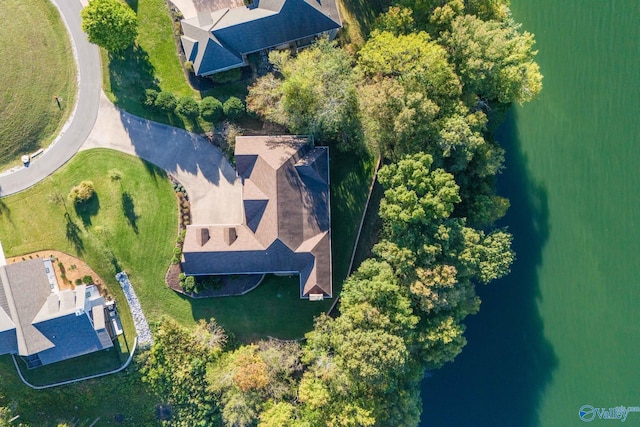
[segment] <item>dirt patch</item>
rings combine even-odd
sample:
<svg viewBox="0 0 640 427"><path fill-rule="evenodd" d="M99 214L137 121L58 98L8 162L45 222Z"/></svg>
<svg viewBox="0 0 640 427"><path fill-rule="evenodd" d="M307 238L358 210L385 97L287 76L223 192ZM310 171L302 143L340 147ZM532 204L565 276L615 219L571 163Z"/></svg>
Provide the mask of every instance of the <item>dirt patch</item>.
<svg viewBox="0 0 640 427"><path fill-rule="evenodd" d="M89 281L96 285L103 296L108 296L108 290L101 277L84 262L80 259L65 253L57 251L49 250L35 252L16 257L7 258L7 264L38 258L51 258L60 290L74 289L75 285L85 282L89 282L88 275L93 280Z"/></svg>

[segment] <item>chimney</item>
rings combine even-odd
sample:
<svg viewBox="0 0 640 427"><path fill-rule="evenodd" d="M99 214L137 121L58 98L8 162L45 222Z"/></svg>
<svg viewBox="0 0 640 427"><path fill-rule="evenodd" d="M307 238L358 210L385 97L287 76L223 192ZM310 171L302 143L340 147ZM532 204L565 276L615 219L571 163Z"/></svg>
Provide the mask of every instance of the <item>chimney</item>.
<svg viewBox="0 0 640 427"><path fill-rule="evenodd" d="M199 246L203 246L208 242L210 238L209 229L207 228L200 228L196 233L196 241Z"/></svg>
<svg viewBox="0 0 640 427"><path fill-rule="evenodd" d="M237 238L237 235L235 227L226 227L224 230L224 239L225 243L229 246L234 243Z"/></svg>

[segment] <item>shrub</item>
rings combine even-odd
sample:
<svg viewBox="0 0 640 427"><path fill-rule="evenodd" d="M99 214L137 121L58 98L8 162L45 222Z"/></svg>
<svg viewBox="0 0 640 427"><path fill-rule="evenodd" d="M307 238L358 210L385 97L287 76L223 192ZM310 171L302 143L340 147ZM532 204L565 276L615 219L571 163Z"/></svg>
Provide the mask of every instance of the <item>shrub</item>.
<svg viewBox="0 0 640 427"><path fill-rule="evenodd" d="M75 286L80 286L82 284L82 280L80 279L76 279L75 282Z"/></svg>
<svg viewBox="0 0 640 427"><path fill-rule="evenodd" d="M154 108L157 99L159 94L159 92L153 89L146 89L142 97L142 102L143 106L150 108Z"/></svg>
<svg viewBox="0 0 640 427"><path fill-rule="evenodd" d="M155 107L163 112L170 113L175 111L177 105L177 101L175 96L170 92L163 91L158 94L156 99L154 103Z"/></svg>
<svg viewBox="0 0 640 427"><path fill-rule="evenodd" d="M245 111L245 106L243 102L239 98L235 97L230 97L223 105L223 109L225 116L231 120L236 120L240 118L244 115Z"/></svg>
<svg viewBox="0 0 640 427"><path fill-rule="evenodd" d="M198 116L200 112L199 109L198 102L191 97L187 96L180 98L177 105L176 112L185 116L192 119Z"/></svg>
<svg viewBox="0 0 640 427"><path fill-rule="evenodd" d="M196 280L196 285L198 290L212 289L217 290L222 289L222 281L220 276L199 276Z"/></svg>
<svg viewBox="0 0 640 427"><path fill-rule="evenodd" d="M68 196L70 201L74 203L81 203L87 201L92 198L95 193L95 189L93 183L90 181L83 181L78 185L73 187L70 192Z"/></svg>
<svg viewBox="0 0 640 427"><path fill-rule="evenodd" d="M200 104L200 113L203 119L212 122L219 122L223 117L223 106L221 102L217 99L213 97L209 96L204 98Z"/></svg>
<svg viewBox="0 0 640 427"><path fill-rule="evenodd" d="M94 281L91 275L85 275L84 277L83 275L82 282L85 284L93 284L94 282Z"/></svg>
<svg viewBox="0 0 640 427"><path fill-rule="evenodd" d="M194 69L193 62L189 61L185 61L184 64L185 69L189 72L193 73L194 71Z"/></svg>
<svg viewBox="0 0 640 427"><path fill-rule="evenodd" d="M187 276L182 284L183 289L187 292L196 292L196 286L195 277L193 276Z"/></svg>
<svg viewBox="0 0 640 427"><path fill-rule="evenodd" d="M242 76L242 68L235 68L230 70L219 73L217 73L211 76L210 77L213 82L221 84L232 82L239 80Z"/></svg>

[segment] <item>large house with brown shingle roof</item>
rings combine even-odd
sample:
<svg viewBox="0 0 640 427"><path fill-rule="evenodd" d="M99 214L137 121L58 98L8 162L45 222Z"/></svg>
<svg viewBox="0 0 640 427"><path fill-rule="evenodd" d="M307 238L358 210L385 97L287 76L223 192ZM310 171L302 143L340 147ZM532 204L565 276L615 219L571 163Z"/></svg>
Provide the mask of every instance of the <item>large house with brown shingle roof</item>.
<svg viewBox="0 0 640 427"><path fill-rule="evenodd" d="M242 182L243 223L239 224L192 225L187 228L183 249L183 271L188 275L212 275L286 273L300 274L300 298L320 299L332 296L331 245L330 225L329 160L328 147L315 147L309 137L289 136L244 136L236 138L235 156L238 174Z"/></svg>
<svg viewBox="0 0 640 427"><path fill-rule="evenodd" d="M247 65L247 55L264 50L275 48L291 48L295 49L309 45L321 34L333 39L341 25L341 21L335 0L255 0L253 4L243 7L222 9L212 12L201 13L195 17L181 21L183 32L181 39L186 59L192 62L195 74L205 76Z"/></svg>
<svg viewBox="0 0 640 427"><path fill-rule="evenodd" d="M94 286L79 285L73 289L59 290L51 260L37 258L7 265L0 244L0 354L13 354L21 356L30 368L53 363L112 347L112 340L105 321L105 301Z"/></svg>

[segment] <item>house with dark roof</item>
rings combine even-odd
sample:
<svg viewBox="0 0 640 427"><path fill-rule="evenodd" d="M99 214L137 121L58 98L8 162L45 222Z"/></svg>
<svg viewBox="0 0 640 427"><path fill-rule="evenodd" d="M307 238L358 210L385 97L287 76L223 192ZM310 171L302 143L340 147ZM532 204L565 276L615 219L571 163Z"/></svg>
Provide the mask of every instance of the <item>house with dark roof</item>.
<svg viewBox="0 0 640 427"><path fill-rule="evenodd" d="M239 224L196 224L188 226L184 242L182 266L186 275L267 274L298 274L300 278L300 297L315 300L332 297L331 237L330 228L329 158L327 147L315 147L309 137L291 136L242 136L236 138L235 156L237 171L242 183L243 222Z"/></svg>
<svg viewBox="0 0 640 427"><path fill-rule="evenodd" d="M264 50L272 49L299 48L309 45L319 36L325 35L333 39L341 25L341 21L335 0L255 0L253 4L245 7L227 8L211 12L200 13L195 17L181 21L183 32L181 39L186 59L192 62L196 75L205 76L247 65L247 55Z"/></svg>
<svg viewBox="0 0 640 427"><path fill-rule="evenodd" d="M80 285L72 289L60 290L56 281L51 261L38 258L6 265L5 257L0 255L0 354L13 354L21 356L30 368L53 363L112 347L113 343L106 326L105 317L105 302L95 286Z"/></svg>

